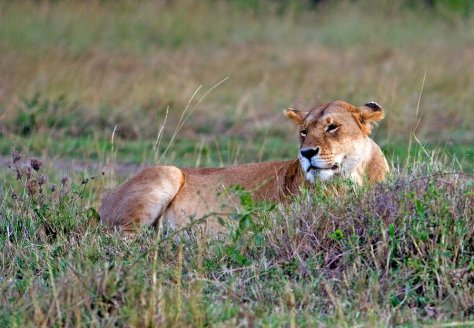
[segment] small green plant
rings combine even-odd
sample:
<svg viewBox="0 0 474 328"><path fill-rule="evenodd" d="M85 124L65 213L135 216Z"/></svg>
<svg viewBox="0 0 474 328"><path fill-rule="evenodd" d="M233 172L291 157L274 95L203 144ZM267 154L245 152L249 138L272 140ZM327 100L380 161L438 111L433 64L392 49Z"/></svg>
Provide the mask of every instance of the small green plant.
<svg viewBox="0 0 474 328"><path fill-rule="evenodd" d="M331 238L334 240L339 241L344 239L344 234L340 229L336 229L336 230L330 233L329 236Z"/></svg>
<svg viewBox="0 0 474 328"><path fill-rule="evenodd" d="M231 214L230 219L236 222L235 228L230 233L231 239L231 243L225 247L225 252L233 261L239 265L248 265L252 263L250 255L253 248L260 248L263 244L263 233L266 228L265 216L261 213L267 213L275 209L275 204L267 202L258 202L253 199L251 193L240 185L236 185L229 188L229 192L239 199L240 203L240 209Z"/></svg>

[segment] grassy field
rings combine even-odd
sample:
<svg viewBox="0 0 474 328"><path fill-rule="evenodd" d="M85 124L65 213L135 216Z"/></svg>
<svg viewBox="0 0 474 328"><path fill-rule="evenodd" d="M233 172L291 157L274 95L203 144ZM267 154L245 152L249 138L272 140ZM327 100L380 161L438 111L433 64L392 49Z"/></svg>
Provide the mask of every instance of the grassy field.
<svg viewBox="0 0 474 328"><path fill-rule="evenodd" d="M325 2L312 8L303 2L265 2L265 7L254 1L145 1L137 3L128 1L0 1L0 162L5 163L0 173L0 326L291 326L411 326L474 323L474 65L474 16L443 6L429 8L407 2L379 1ZM105 231L98 223L96 208L105 190L118 184L142 166L160 162L186 166L218 166L266 160L295 158L297 151L297 133L280 113L285 107L306 107L340 98L358 105L373 99L384 106L387 116L375 130L373 138L381 145L394 170L386 183L355 190L344 182L338 199L325 195L323 184L303 193L288 207L251 202L227 221L229 233L214 239L200 234L199 225L175 232L164 227L159 231L142 230L135 239Z"/></svg>

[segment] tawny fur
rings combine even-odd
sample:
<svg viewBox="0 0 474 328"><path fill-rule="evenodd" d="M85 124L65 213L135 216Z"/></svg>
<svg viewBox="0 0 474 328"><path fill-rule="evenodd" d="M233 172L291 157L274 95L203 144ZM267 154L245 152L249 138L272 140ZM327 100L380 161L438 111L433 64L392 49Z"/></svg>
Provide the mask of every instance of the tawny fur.
<svg viewBox="0 0 474 328"><path fill-rule="evenodd" d="M369 136L373 123L383 119L383 111L379 108L374 109L370 106L357 107L341 101L336 101L308 111L287 110L286 115L304 130L304 137L300 137L300 150L318 147L320 152L313 160L329 168L336 163L340 169L312 171L300 154L299 160L279 161L239 165L223 168L181 169L171 166L157 166L145 169L112 192L103 199L99 212L103 224L130 232L137 226L155 224L160 217L164 217L172 226L182 226L195 219L214 213L224 216L238 208L238 201L228 191L230 186L239 185L250 191L256 200L265 200L278 203L287 201L291 195L297 194L303 184L318 183L318 176L322 180L339 174L352 179L360 185L366 180L371 183L383 180L388 171L388 165L378 145ZM204 226L208 232L218 232L223 228L215 219L209 218ZM338 125L336 132L328 133L328 126Z"/></svg>

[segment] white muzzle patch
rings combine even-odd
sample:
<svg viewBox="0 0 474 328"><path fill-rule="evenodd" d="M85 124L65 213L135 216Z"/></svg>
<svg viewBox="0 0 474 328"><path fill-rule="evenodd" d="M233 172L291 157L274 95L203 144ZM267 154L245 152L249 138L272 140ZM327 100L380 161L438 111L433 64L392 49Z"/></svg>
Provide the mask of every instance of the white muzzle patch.
<svg viewBox="0 0 474 328"><path fill-rule="evenodd" d="M304 157L300 153L298 157L302 168L305 173L305 179L315 184L315 178L325 181L329 180L336 175L341 173L342 158L343 159L344 155L336 156L333 163L329 163L321 159L319 155L312 156L311 159Z"/></svg>

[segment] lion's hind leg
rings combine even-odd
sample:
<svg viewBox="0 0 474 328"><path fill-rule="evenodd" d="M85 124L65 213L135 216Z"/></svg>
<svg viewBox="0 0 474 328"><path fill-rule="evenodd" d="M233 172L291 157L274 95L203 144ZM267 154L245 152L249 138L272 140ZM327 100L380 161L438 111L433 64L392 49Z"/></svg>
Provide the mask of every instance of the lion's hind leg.
<svg viewBox="0 0 474 328"><path fill-rule="evenodd" d="M184 174L178 168L170 166L156 166L143 170L138 174L120 186L114 191L103 198L99 213L101 219L101 223L110 227L115 227L121 230L128 231L132 231L136 225L153 225L166 209L169 205L184 183Z"/></svg>

